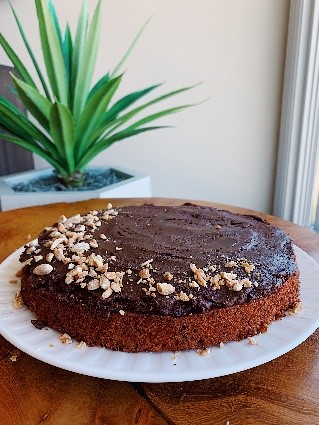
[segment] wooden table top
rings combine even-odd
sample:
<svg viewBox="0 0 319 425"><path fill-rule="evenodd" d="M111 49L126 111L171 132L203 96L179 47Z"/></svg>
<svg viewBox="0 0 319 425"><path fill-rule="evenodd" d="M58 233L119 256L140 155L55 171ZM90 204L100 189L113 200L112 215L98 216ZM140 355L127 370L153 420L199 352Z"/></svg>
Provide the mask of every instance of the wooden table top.
<svg viewBox="0 0 319 425"><path fill-rule="evenodd" d="M121 425L130 424L223 425L278 424L282 425L319 424L319 332L318 330L303 343L288 353L270 362L252 369L223 377L192 382L153 384L135 384L89 377L60 369L37 360L18 350L0 336L0 425L19 425L104 424ZM69 204L57 204L0 212L0 262L18 248L37 236L42 228L53 223L62 214L69 216L79 212L83 213L93 209L103 209L109 201L117 206L147 202L165 205L176 205L184 202L179 200L150 198L137 200L92 200ZM292 237L296 244L319 262L319 237L315 232L271 216L240 208L202 202L198 204L222 207L238 213L255 213L287 231ZM17 356L16 361L12 361L12 356Z"/></svg>

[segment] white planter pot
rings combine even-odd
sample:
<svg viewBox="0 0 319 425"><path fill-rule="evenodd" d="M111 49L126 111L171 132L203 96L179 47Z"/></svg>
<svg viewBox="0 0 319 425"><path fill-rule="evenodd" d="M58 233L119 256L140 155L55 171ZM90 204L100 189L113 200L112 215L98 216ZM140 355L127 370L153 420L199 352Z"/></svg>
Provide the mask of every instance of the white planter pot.
<svg viewBox="0 0 319 425"><path fill-rule="evenodd" d="M0 210L5 211L29 206L42 205L60 202L72 202L95 198L120 198L143 197L148 197L152 196L151 189L151 181L150 177L116 167L116 171L126 177L125 179L120 182L94 190L84 191L65 191L31 192L15 192L12 187L20 182L26 182L41 177L49 176L53 173L53 169L36 170L0 177ZM94 167L99 169L104 167Z"/></svg>

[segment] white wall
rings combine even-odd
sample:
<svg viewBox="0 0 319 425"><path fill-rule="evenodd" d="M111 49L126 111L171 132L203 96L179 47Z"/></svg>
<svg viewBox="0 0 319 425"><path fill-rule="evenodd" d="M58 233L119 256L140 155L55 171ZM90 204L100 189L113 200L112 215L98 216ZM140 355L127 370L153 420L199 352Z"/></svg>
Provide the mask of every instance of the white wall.
<svg viewBox="0 0 319 425"><path fill-rule="evenodd" d="M271 212L272 204L275 166L277 150L282 85L289 4L289 0L202 0L195 2L180 0L106 0L104 6L102 41L96 74L96 78L115 65L139 29L149 16L156 13L126 65L127 72L122 93L145 87L154 83L165 81L165 87L157 93L202 81L201 86L165 104L169 107L177 102L183 103L196 102L209 97L206 103L176 115L165 118L160 123L177 127L148 133L118 143L100 155L94 162L98 164L115 164L151 175L154 196L185 198L208 200L242 206L267 212ZM26 32L38 49L37 32L33 0L11 0L26 27ZM22 44L18 39L7 1L0 0L0 29L20 53ZM54 0L58 13L74 27L81 1ZM0 50L0 63L9 63ZM92 12L96 1L90 0L90 7ZM41 159L36 165L43 166Z"/></svg>

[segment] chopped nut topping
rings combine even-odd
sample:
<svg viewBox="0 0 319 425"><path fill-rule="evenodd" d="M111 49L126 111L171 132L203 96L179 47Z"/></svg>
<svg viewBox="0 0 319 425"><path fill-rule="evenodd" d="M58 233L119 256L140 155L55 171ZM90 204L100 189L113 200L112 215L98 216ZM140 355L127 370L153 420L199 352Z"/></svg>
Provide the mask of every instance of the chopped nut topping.
<svg viewBox="0 0 319 425"><path fill-rule="evenodd" d="M162 283L157 283L156 288L158 292L162 295L169 295L175 292L175 287L168 283L164 282Z"/></svg>
<svg viewBox="0 0 319 425"><path fill-rule="evenodd" d="M143 269L139 271L138 275L140 276L138 277L144 278L146 279L150 277L150 275L149 268L143 268Z"/></svg>
<svg viewBox="0 0 319 425"><path fill-rule="evenodd" d="M199 288L199 286L197 282L193 281L191 281L190 283L189 281L189 286L192 288Z"/></svg>
<svg viewBox="0 0 319 425"><path fill-rule="evenodd" d="M230 280L236 279L237 275L238 274L233 273L221 272L220 275L223 279Z"/></svg>
<svg viewBox="0 0 319 425"><path fill-rule="evenodd" d="M100 237L102 240L106 240L107 238L105 234L100 234Z"/></svg>
<svg viewBox="0 0 319 425"><path fill-rule="evenodd" d="M225 265L224 264L225 268L230 268L238 266L236 265L238 264L234 261L228 261Z"/></svg>
<svg viewBox="0 0 319 425"><path fill-rule="evenodd" d="M100 281L98 279L95 279L91 280L91 281L87 283L87 286L86 284L88 290L95 290L99 288L100 286Z"/></svg>
<svg viewBox="0 0 319 425"><path fill-rule="evenodd" d="M100 278L100 282L99 283L101 288L104 289L108 289L110 287L111 283L109 279L105 276L102 275Z"/></svg>
<svg viewBox="0 0 319 425"><path fill-rule="evenodd" d="M197 350L197 353L201 356L205 356L209 355L211 351L210 348L205 348L207 349L201 349Z"/></svg>
<svg viewBox="0 0 319 425"><path fill-rule="evenodd" d="M244 268L245 272L249 274L250 273L255 269L255 265L251 264L250 264L247 262L242 262L240 265Z"/></svg>
<svg viewBox="0 0 319 425"><path fill-rule="evenodd" d="M40 264L40 265L34 268L33 273L37 275L46 275L52 272L53 268L50 264Z"/></svg>
<svg viewBox="0 0 319 425"><path fill-rule="evenodd" d="M249 337L247 338L249 343L249 344L254 345L259 345L258 341L253 337Z"/></svg>
<svg viewBox="0 0 319 425"><path fill-rule="evenodd" d="M80 342L76 345L77 350L78 349L82 349L86 347L86 343L84 341L82 341Z"/></svg>
<svg viewBox="0 0 319 425"><path fill-rule="evenodd" d="M54 256L54 253L48 253L46 256L46 261L50 263L52 260Z"/></svg>
<svg viewBox="0 0 319 425"><path fill-rule="evenodd" d="M99 246L96 240L94 239L92 239L89 243L89 245L93 248L97 248Z"/></svg>
<svg viewBox="0 0 319 425"><path fill-rule="evenodd" d="M234 291L238 291L242 290L243 286L240 282L236 281L232 284L231 289Z"/></svg>
<svg viewBox="0 0 319 425"><path fill-rule="evenodd" d="M65 344L70 344L72 343L72 339L71 338L68 334L64 333L65 334L61 335L59 339L60 339L61 343L67 345Z"/></svg>
<svg viewBox="0 0 319 425"><path fill-rule="evenodd" d="M115 292L121 292L121 287L119 282L114 281L112 282L111 283L111 289Z"/></svg>
<svg viewBox="0 0 319 425"><path fill-rule="evenodd" d="M18 358L18 356L17 355L13 355L8 359L12 361L12 362L16 362Z"/></svg>
<svg viewBox="0 0 319 425"><path fill-rule="evenodd" d="M59 222L57 226L58 229L60 233L65 233L66 231L66 229L64 225L62 224L64 223Z"/></svg>
<svg viewBox="0 0 319 425"><path fill-rule="evenodd" d="M302 303L301 302L297 302L292 308L287 311L288 315L292 315L300 313L303 309Z"/></svg>
<svg viewBox="0 0 319 425"><path fill-rule="evenodd" d="M116 276L116 272L106 272L105 275L108 279L112 280L116 279L117 275Z"/></svg>
<svg viewBox="0 0 319 425"><path fill-rule="evenodd" d="M207 286L207 282L209 278L206 275L203 269L198 269L195 264L190 264L190 267L194 274L194 277L197 283L202 286L206 287Z"/></svg>
<svg viewBox="0 0 319 425"><path fill-rule="evenodd" d="M169 272L168 271L164 273L163 276L165 280L170 281L173 279L173 275Z"/></svg>
<svg viewBox="0 0 319 425"><path fill-rule="evenodd" d="M13 307L16 311L17 310L24 304L21 293L19 290L15 295L14 301L13 303Z"/></svg>
<svg viewBox="0 0 319 425"><path fill-rule="evenodd" d="M63 215L58 219L58 223L63 223L67 221L67 218Z"/></svg>
<svg viewBox="0 0 319 425"><path fill-rule="evenodd" d="M36 240L30 241L27 245L28 247L37 246L38 244L38 239L34 239Z"/></svg>
<svg viewBox="0 0 319 425"><path fill-rule="evenodd" d="M54 240L50 247L50 248L52 251L56 248L59 246L57 245L64 244L62 243L66 241L66 238L64 237L60 238L58 238Z"/></svg>
<svg viewBox="0 0 319 425"><path fill-rule="evenodd" d="M177 297L177 299L181 300L182 301L187 302L191 299L190 298L185 292L181 291Z"/></svg>
<svg viewBox="0 0 319 425"><path fill-rule="evenodd" d="M28 254L30 254L36 250L36 247L34 246L32 246L30 247L26 250L27 255Z"/></svg>
<svg viewBox="0 0 319 425"><path fill-rule="evenodd" d="M152 268L151 262L152 264L153 260L154 259L149 259L151 260L148 260L141 264L141 268L142 267Z"/></svg>
<svg viewBox="0 0 319 425"><path fill-rule="evenodd" d="M88 243L84 242L79 242L75 244L74 245L71 249L72 252L83 251L88 251L90 249L90 245Z"/></svg>
<svg viewBox="0 0 319 425"><path fill-rule="evenodd" d="M60 232L55 230L56 231L51 232L49 235L49 236L51 239L60 238L62 235Z"/></svg>
<svg viewBox="0 0 319 425"><path fill-rule="evenodd" d="M241 282L245 288L248 288L252 286L252 283L249 279L245 278L246 279L242 279Z"/></svg>
<svg viewBox="0 0 319 425"><path fill-rule="evenodd" d="M113 291L111 288L111 287L107 288L102 294L102 299L106 299L110 297Z"/></svg>
<svg viewBox="0 0 319 425"><path fill-rule="evenodd" d="M65 260L65 256L62 249L60 248L55 248L53 251L54 256L58 261L62 261Z"/></svg>
<svg viewBox="0 0 319 425"><path fill-rule="evenodd" d="M11 284L17 284L18 283L18 279L10 279L9 282Z"/></svg>
<svg viewBox="0 0 319 425"><path fill-rule="evenodd" d="M121 310L119 310L119 314L123 316L125 315L125 311Z"/></svg>
<svg viewBox="0 0 319 425"><path fill-rule="evenodd" d="M19 269L15 274L16 277L21 277L22 275L23 267Z"/></svg>

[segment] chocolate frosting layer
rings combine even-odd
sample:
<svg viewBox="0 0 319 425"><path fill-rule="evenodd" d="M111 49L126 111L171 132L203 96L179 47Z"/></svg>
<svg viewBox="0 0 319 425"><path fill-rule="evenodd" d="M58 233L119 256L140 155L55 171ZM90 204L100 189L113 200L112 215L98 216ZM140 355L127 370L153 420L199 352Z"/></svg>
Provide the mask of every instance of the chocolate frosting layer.
<svg viewBox="0 0 319 425"><path fill-rule="evenodd" d="M22 282L22 295L24 285L31 285L44 296L47 291L53 291L58 300L67 298L71 303L84 303L97 314L108 314L133 312L137 313L181 316L194 313L204 313L213 308L222 308L244 303L269 295L284 283L288 277L298 272L291 238L280 229L255 216L239 215L209 207L186 204L180 206L160 206L150 205L121 207L115 210L93 212L89 215L74 218L68 221L62 220L41 233L36 247L27 246L20 261L30 260L25 267ZM93 253L98 260L86 261L86 276L74 275L67 284L65 279ZM51 271L46 274L35 274L41 265Z"/></svg>

